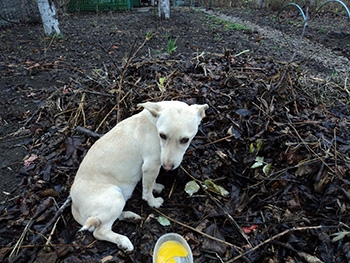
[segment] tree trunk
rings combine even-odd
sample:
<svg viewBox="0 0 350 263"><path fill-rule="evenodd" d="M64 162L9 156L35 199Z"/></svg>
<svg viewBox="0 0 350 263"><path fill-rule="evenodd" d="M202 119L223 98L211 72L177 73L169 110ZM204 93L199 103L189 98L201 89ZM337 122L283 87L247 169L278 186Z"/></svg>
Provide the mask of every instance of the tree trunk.
<svg viewBox="0 0 350 263"><path fill-rule="evenodd" d="M258 0L257 3L258 8L264 8L265 6L265 0Z"/></svg>
<svg viewBox="0 0 350 263"><path fill-rule="evenodd" d="M170 0L158 0L158 16L161 17L162 17L163 13L165 15L163 16L167 19L171 18L170 17Z"/></svg>
<svg viewBox="0 0 350 263"><path fill-rule="evenodd" d="M53 1L49 0L36 0L42 20L45 34L47 35L56 34L60 34L59 24L56 13L56 9L54 4Z"/></svg>

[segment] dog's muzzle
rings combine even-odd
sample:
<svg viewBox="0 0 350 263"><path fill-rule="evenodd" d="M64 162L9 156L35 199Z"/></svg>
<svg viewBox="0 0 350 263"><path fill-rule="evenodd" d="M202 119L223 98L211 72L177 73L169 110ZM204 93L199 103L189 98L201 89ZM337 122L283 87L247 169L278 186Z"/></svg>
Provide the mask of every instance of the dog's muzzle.
<svg viewBox="0 0 350 263"><path fill-rule="evenodd" d="M169 171L173 170L175 167L173 163L165 163L167 164L163 164L162 166L164 170Z"/></svg>

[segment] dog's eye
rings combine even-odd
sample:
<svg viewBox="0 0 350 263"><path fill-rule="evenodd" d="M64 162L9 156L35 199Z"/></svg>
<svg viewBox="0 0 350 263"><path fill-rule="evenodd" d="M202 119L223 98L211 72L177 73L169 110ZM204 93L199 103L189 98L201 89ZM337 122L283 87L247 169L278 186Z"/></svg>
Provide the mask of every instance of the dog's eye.
<svg viewBox="0 0 350 263"><path fill-rule="evenodd" d="M167 136L165 134L161 133L159 135L161 139L166 140L167 138Z"/></svg>
<svg viewBox="0 0 350 263"><path fill-rule="evenodd" d="M180 141L181 144L185 144L189 142L189 138L182 138Z"/></svg>

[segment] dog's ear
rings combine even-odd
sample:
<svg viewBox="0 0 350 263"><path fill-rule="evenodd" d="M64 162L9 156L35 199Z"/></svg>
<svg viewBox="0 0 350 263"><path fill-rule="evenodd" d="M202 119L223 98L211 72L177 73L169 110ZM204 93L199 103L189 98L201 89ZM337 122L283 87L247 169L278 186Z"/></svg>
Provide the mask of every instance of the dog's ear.
<svg viewBox="0 0 350 263"><path fill-rule="evenodd" d="M195 104L193 105L192 106L196 108L196 110L201 118L203 118L207 115L205 115L205 110L209 108L210 107L206 104L201 105Z"/></svg>
<svg viewBox="0 0 350 263"><path fill-rule="evenodd" d="M161 108L159 104L155 102L144 102L146 103L141 103L136 106L140 107L144 107L143 108L148 110L152 115L152 116L156 118L157 117L158 117L160 111L160 107Z"/></svg>

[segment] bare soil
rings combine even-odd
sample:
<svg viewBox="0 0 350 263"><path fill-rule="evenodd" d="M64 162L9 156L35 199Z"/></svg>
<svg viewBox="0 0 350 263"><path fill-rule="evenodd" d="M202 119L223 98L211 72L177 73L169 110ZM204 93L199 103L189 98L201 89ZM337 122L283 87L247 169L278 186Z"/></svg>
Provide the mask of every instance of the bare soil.
<svg viewBox="0 0 350 263"><path fill-rule="evenodd" d="M237 256L237 262L299 262L319 259L325 262L347 262L350 258L350 243L347 235L332 243L332 234L349 231L350 151L350 91L348 80L350 69L350 37L349 21L341 15L325 13L311 20L301 41L302 23L294 12L283 12L280 23L275 22L276 13L246 9L204 10L185 8L173 9L170 21L157 20L153 8L113 13L70 13L59 20L63 36L45 37L41 25L16 25L0 30L0 93L0 166L1 170L0 261L27 262L97 262L110 258L109 262L151 262L152 249L158 236L167 232L177 232L186 237L194 253L195 262L229 262ZM80 162L98 135L107 132L120 120L138 112L136 104L144 100L178 99L191 103L209 103L208 115L183 162L182 168L170 173L161 172L158 180L166 185L164 206L159 211L151 209L141 200L139 187L126 206L143 217L141 225L117 221L115 230L128 236L135 245L135 251L129 255L124 254L113 244L97 241L88 233L77 233L79 227L66 208L56 227L52 219L69 195L69 189ZM205 189L190 197L184 191L185 184L192 179L202 183L209 179L225 188L230 196L223 195L211 188ZM156 219L163 213L171 222L170 226L161 226ZM170 54L166 53L169 39L176 39L176 50ZM263 156L262 167L250 168L259 161ZM44 247L46 239L51 234L51 245ZM204 233L221 240L221 242L205 237ZM160 78L165 78L164 85L160 84ZM233 27L232 22L244 27Z"/></svg>

